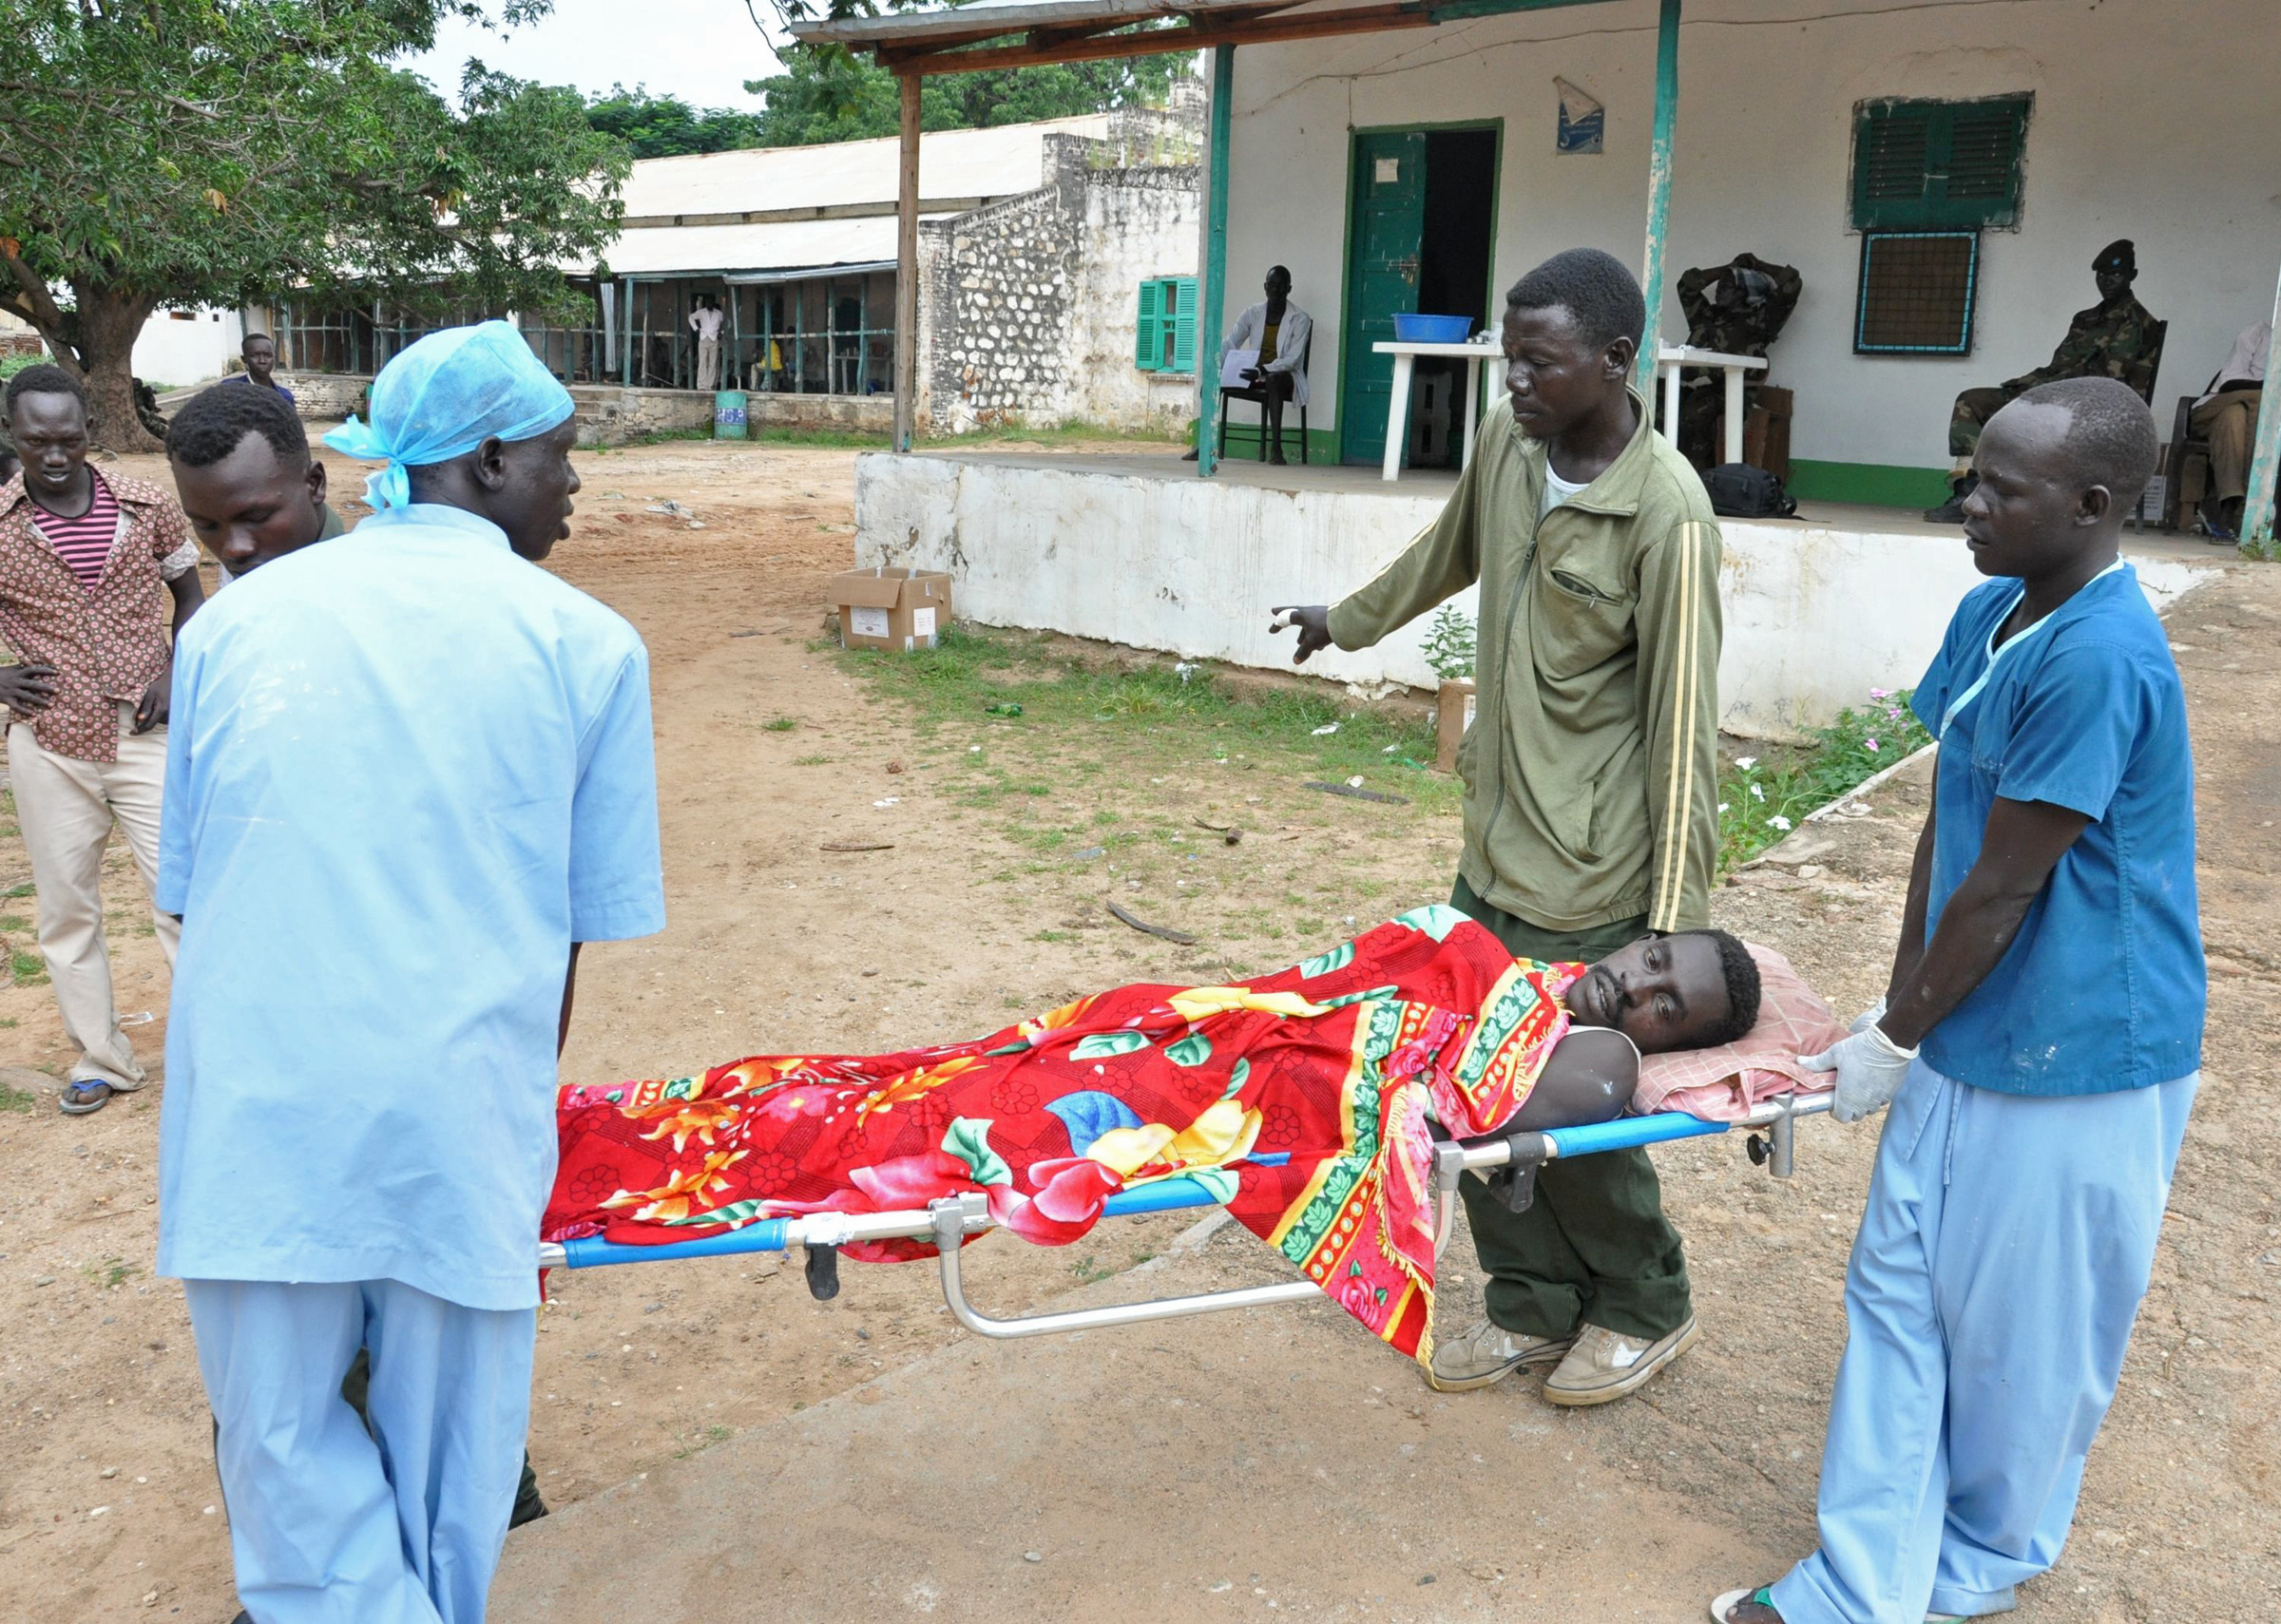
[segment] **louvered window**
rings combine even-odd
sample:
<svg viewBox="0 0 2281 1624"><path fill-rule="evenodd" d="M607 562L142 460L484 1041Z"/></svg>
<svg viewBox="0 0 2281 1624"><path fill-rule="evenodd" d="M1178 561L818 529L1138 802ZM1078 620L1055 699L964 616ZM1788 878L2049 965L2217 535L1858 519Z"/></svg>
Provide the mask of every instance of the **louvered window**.
<svg viewBox="0 0 2281 1624"><path fill-rule="evenodd" d="M2022 96L1966 102L1884 101L1864 104L1857 109L1851 211L1853 227L1860 230L1932 230L2010 226L2017 221L2020 207L2024 137L2033 98Z"/></svg>
<svg viewBox="0 0 2281 1624"><path fill-rule="evenodd" d="M1136 337L1136 368L1145 372L1189 373L1195 370L1198 334L1197 278L1192 277L1155 277L1140 283Z"/></svg>

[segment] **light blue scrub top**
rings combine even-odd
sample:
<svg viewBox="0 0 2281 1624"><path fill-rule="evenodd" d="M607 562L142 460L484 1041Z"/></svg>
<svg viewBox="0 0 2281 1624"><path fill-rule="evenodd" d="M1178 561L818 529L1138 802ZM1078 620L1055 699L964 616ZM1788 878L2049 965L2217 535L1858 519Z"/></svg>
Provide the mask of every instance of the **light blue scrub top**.
<svg viewBox="0 0 2281 1624"><path fill-rule="evenodd" d="M176 1277L325 1283L391 1278L471 1309L535 1307L537 1229L556 1165L554 1050L569 945L661 930L663 912L646 650L623 619L511 551L498 527L454 507L416 506L373 515L351 535L275 560L216 598L182 631L175 659L157 905L184 920L170 1012L161 1151L160 1272Z"/></svg>
<svg viewBox="0 0 2281 1624"><path fill-rule="evenodd" d="M1911 703L1940 741L1934 792L1936 821L1926 927L1928 940L1952 895L1978 861L1995 799L2058 805L2090 819L2033 901L2011 946L1982 983L1923 1040L1924 1060L1940 1073L1982 1089L2030 1096L2074 1096L2156 1085L2199 1070L2207 990L2196 887L2194 769L2182 686L2163 628L2127 564L2093 580L2038 624L1991 649L1993 636L2022 598L2018 580L1993 580L1965 598Z"/></svg>

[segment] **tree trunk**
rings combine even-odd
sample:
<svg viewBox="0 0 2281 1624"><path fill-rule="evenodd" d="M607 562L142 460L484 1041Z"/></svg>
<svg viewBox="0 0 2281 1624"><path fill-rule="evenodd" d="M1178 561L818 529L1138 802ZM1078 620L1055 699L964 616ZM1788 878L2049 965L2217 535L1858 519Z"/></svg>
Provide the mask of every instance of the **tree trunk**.
<svg viewBox="0 0 2281 1624"><path fill-rule="evenodd" d="M96 445L117 451L155 451L163 445L144 425L136 410L131 369L132 346L158 301L145 296L128 294L104 285L78 281L73 284L77 302L77 339L79 369L88 394L91 438Z"/></svg>

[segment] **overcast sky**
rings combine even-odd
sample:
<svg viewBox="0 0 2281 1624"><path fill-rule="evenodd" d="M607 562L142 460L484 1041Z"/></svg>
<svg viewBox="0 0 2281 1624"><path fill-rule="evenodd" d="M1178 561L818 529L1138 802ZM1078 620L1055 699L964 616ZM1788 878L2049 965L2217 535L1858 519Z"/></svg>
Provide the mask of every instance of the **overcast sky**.
<svg viewBox="0 0 2281 1624"><path fill-rule="evenodd" d="M776 63L741 0L556 0L549 18L502 36L460 23L449 23L440 30L436 49L408 63L447 93L455 92L463 65L471 55L498 71L548 84L568 84L585 91L606 91L615 82L677 95L694 105L755 109L760 104L743 91L742 81L776 72ZM763 17L772 15L766 0L754 0Z"/></svg>

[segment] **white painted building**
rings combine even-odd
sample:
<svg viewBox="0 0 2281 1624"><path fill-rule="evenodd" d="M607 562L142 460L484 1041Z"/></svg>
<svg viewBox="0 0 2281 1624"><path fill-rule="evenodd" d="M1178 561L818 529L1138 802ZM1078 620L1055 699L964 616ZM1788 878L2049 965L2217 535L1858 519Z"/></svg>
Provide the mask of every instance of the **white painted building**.
<svg viewBox="0 0 2281 1624"><path fill-rule="evenodd" d="M133 375L161 388L195 385L221 377L240 358L244 326L238 311L197 306L186 310L161 309L147 319L132 349L131 367Z"/></svg>
<svg viewBox="0 0 2281 1624"><path fill-rule="evenodd" d="M1226 184L1206 200L1205 299L1233 319L1268 266L1286 265L1313 325L1311 469L1130 457L866 456L857 465L857 559L953 570L963 613L1246 664L1284 664L1289 649L1265 636L1267 604L1336 600L1385 565L1447 499L1447 471L1380 481L1391 359L1373 351L1400 311L1496 318L1505 288L1553 252L1590 244L1641 266L1666 343L1686 336L1673 288L1683 271L1749 254L1801 272L1804 294L1771 353L1771 382L1790 393L1792 490L1809 501L1799 519L1724 523L1722 723L1743 735L1789 736L1923 672L1958 597L1977 580L1956 529L1903 513L1944 493L1951 400L2043 363L2095 293L2090 259L2117 237L2137 241L2137 296L2167 326L2159 373L2139 382L2166 431L2243 329L2271 311L2281 210L2270 169L2281 146L2281 109L2264 90L2281 21L2274 0L1448 0L1435 6L1314 0L1265 11L1239 0L1012 0L1006 5L802 25L797 34L891 55L900 71L945 72L1107 51L1098 30L1152 19L1156 49L1208 49L1217 98L1207 162ZM1352 680L1428 681L1419 622L1368 652L1322 655L1308 669ZM2172 542L2136 554L2151 597L2166 600L2216 557ZM2252 487L2281 455L2281 394L2271 382Z"/></svg>
<svg viewBox="0 0 2281 1624"><path fill-rule="evenodd" d="M1802 272L1804 296L1772 353L1771 381L1794 392L1792 489L1811 497L1905 505L1939 488L1950 403L1960 389L2003 381L2047 360L2076 310L2097 303L2089 263L2113 238L2137 240L2139 299L2170 327L2153 403L2166 435L2177 395L2198 393L2241 328L2268 315L2281 249L2281 105L2270 92L2281 14L2272 0L1974 0L1938 6L1879 0L1687 0L1679 30L1679 93L1665 265L1670 276L1747 251ZM1338 427L1351 287L1355 166L1373 134L1479 124L1498 137L1490 299L1551 252L1598 245L1637 265L1646 213L1658 10L1656 0L1606 0L1402 30L1244 47L1236 53L1228 218L1230 309L1238 308L1267 264L1290 264L1300 302L1315 316L1316 429ZM1980 229L1968 355L1855 353L1863 242L1851 194L1860 110L1881 101L1964 104L1987 98L2027 98L2014 220ZM1605 105L1604 151L1557 153L1558 77ZM1667 297L1662 336L1681 342L1685 322Z"/></svg>

